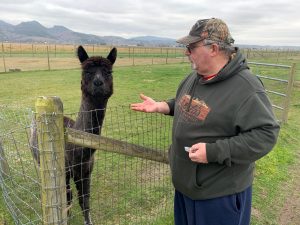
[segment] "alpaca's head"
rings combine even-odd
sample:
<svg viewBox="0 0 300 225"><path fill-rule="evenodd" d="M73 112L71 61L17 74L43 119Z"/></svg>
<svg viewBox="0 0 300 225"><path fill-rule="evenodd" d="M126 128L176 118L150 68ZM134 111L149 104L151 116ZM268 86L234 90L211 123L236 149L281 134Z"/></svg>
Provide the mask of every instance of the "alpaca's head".
<svg viewBox="0 0 300 225"><path fill-rule="evenodd" d="M113 85L112 68L117 56L117 52L116 48L113 48L108 55L107 58L96 56L89 57L85 50L82 46L79 46L77 50L77 54L80 61L81 62L82 72L81 89L84 96L95 98L109 98L113 93Z"/></svg>

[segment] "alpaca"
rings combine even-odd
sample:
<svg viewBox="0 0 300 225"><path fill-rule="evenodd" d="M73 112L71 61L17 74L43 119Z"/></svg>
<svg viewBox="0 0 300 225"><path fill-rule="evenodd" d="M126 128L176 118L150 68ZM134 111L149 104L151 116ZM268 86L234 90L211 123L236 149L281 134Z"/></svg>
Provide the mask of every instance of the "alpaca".
<svg viewBox="0 0 300 225"><path fill-rule="evenodd" d="M113 93L113 87L112 68L117 56L117 52L116 47L112 49L106 59L98 56L89 57L85 50L82 46L78 46L77 53L80 62L82 70L81 89L82 93L80 109L76 121L73 120L67 117L64 117L64 126L84 131L95 134L100 135L103 121L105 114L105 109L109 98ZM72 178L76 186L79 201L84 217L84 225L92 225L92 222L90 214L90 180L94 162L94 155L95 149L81 147L70 143L66 143L65 148L66 179L67 197L68 206L70 206L72 202L72 193L70 185L70 181ZM39 153L37 147L36 129L31 131L31 150L32 148L34 158L39 162Z"/></svg>

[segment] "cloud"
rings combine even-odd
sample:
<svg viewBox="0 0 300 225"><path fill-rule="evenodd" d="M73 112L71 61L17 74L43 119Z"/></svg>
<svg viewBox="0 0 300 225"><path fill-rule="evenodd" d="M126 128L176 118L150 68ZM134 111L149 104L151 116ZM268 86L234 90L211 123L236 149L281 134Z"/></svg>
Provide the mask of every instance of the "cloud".
<svg viewBox="0 0 300 225"><path fill-rule="evenodd" d="M148 35L164 37L177 38L186 35L189 31L191 27L198 19L203 18L217 17L226 21L236 42L241 44L282 45L300 45L300 17L298 11L300 4L299 0L267 0L263 1L257 0L166 0L163 1L159 0L146 1L140 0L116 0L112 1L102 0L91 0L87 1L80 0L75 2L70 0L35 0L31 1L23 0L2 0L0 3L1 12L0 19L10 23L15 24L25 21L35 20L48 27L56 25L61 25L78 32L94 34L101 36L113 35L114 36L131 37Z"/></svg>

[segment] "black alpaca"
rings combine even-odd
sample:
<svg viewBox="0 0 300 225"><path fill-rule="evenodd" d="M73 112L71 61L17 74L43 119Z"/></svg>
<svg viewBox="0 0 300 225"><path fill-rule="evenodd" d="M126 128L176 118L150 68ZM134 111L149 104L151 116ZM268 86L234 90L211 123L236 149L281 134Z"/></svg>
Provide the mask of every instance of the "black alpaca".
<svg viewBox="0 0 300 225"><path fill-rule="evenodd" d="M105 109L109 98L113 93L112 67L116 59L117 53L116 47L112 49L106 59L98 56L89 57L83 47L79 45L77 52L78 57L81 63L82 72L81 87L82 93L80 110L76 121L64 116L64 124L65 126L95 134L100 135L103 121L105 114ZM70 180L73 179L77 190L79 201L84 217L84 225L92 225L90 214L90 180L94 162L94 155L95 149L84 148L67 142L65 147L66 151L65 157L66 159L66 176L67 198L68 204L70 207L72 200L72 193L70 185ZM37 147L36 131L32 131L31 143L33 154L39 163L39 155Z"/></svg>

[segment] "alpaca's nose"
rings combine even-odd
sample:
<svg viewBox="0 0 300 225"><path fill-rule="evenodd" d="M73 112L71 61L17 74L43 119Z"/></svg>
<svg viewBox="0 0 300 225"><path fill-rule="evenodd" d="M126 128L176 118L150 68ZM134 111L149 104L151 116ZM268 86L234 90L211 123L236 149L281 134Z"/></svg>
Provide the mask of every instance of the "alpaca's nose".
<svg viewBox="0 0 300 225"><path fill-rule="evenodd" d="M98 87L103 85L103 82L102 81L97 79L98 80L94 80L94 82L93 82L95 86L97 86Z"/></svg>

